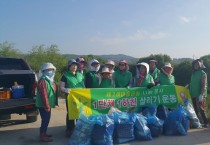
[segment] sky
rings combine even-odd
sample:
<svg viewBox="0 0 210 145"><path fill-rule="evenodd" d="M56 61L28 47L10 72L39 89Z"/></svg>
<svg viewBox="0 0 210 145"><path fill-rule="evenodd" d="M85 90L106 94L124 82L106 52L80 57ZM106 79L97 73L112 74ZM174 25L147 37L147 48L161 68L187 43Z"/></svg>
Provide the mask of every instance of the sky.
<svg viewBox="0 0 210 145"><path fill-rule="evenodd" d="M28 53L36 46L43 45L48 46L56 44L61 54L98 55L123 54L139 58L148 56L152 54L166 54L173 58L198 58L202 56L210 54L210 0L0 0L0 43L8 42L13 44L15 49L19 49L23 53Z"/></svg>

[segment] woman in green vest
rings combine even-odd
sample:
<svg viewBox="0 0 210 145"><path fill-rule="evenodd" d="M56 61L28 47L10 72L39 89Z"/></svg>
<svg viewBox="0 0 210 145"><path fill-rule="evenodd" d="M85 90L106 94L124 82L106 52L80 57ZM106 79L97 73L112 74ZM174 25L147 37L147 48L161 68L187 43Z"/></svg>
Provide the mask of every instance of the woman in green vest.
<svg viewBox="0 0 210 145"><path fill-rule="evenodd" d="M157 60L153 59L150 59L149 62L149 73L153 78L155 82L155 84L157 84L159 73L160 75L160 71L157 67Z"/></svg>
<svg viewBox="0 0 210 145"><path fill-rule="evenodd" d="M175 85L175 78L172 74L173 70L173 68L170 63L165 63L163 67L161 69L162 72L160 74L158 78L158 83L161 85Z"/></svg>
<svg viewBox="0 0 210 145"><path fill-rule="evenodd" d="M132 86L133 81L132 77L132 73L129 71L129 67L127 61L125 60L120 60L119 63L119 69L114 72L113 75L113 79L115 84L115 88L131 88Z"/></svg>
<svg viewBox="0 0 210 145"><path fill-rule="evenodd" d="M134 86L137 87L146 87L150 88L155 85L154 82L153 78L149 73L149 65L147 63L143 62L142 63L138 63L136 66L136 73L137 73L135 78L134 79Z"/></svg>
<svg viewBox="0 0 210 145"><path fill-rule="evenodd" d="M85 78L85 74L87 73L87 70L85 68L87 63L86 62L84 58L82 57L78 57L77 59L76 57L76 62L80 63L79 64L77 71L81 73L81 75L82 73Z"/></svg>
<svg viewBox="0 0 210 145"><path fill-rule="evenodd" d="M47 131L48 125L50 121L51 115L51 108L54 108L57 103L56 89L56 85L54 81L54 77L56 69L54 65L51 63L46 63L42 65L40 70L39 73L39 78L37 87L36 106L39 110L41 118L40 137L40 141L45 142L51 142L52 140L52 135L50 135L46 133Z"/></svg>
<svg viewBox="0 0 210 145"><path fill-rule="evenodd" d="M193 104L196 114L200 113L200 115L202 119L204 124L203 127L208 127L209 123L205 112L206 112L206 99L205 99L207 96L207 76L205 72L202 70L206 67L203 65L203 61L201 59L197 59L192 62L192 72L190 86L190 93L192 100Z"/></svg>
<svg viewBox="0 0 210 145"><path fill-rule="evenodd" d="M113 82L112 75L110 74L112 74L109 69L110 68L104 67L103 68L101 74L101 79L100 86L98 87L103 88L114 88L114 83Z"/></svg>
<svg viewBox="0 0 210 145"><path fill-rule="evenodd" d="M93 60L90 60L89 65L90 71L86 73L85 78L85 87L88 88L99 88L99 84L101 77L100 72L99 74L100 65L99 61L95 59L91 59Z"/></svg>
<svg viewBox="0 0 210 145"><path fill-rule="evenodd" d="M68 67L68 72L67 72L62 76L60 86L61 91L65 93L66 99L66 107L67 111L66 120L66 136L69 137L70 137L72 133L75 126L75 120L69 120L68 115L68 111L72 111L70 110L68 110L67 97L69 93L72 88L84 88L84 76L80 73L77 70L79 64L73 59L72 59L68 61L67 69Z"/></svg>

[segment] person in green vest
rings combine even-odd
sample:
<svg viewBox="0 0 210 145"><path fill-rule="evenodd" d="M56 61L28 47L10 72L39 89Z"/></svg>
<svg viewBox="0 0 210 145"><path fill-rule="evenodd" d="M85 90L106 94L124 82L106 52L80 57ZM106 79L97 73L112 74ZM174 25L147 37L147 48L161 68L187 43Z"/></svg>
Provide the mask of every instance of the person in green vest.
<svg viewBox="0 0 210 145"><path fill-rule="evenodd" d="M113 82L112 75L110 74L112 74L109 69L110 68L104 67L103 68L101 74L101 79L100 86L98 87L103 88L114 88L114 83Z"/></svg>
<svg viewBox="0 0 210 145"><path fill-rule="evenodd" d="M54 140L51 137L53 136L46 133L47 131L51 116L51 108L55 108L56 105L58 105L57 102L56 89L56 85L54 81L54 77L56 69L54 65L51 63L44 63L39 71L39 76L37 88L36 105L36 106L39 110L41 118L40 137L40 141L43 142L50 142Z"/></svg>
<svg viewBox="0 0 210 145"><path fill-rule="evenodd" d="M81 73L77 71L77 69L79 65L76 61L77 60L72 59L68 61L67 69L68 67L68 72L67 72L62 76L60 86L61 91L65 93L66 101L66 107L67 111L66 120L66 137L70 137L72 133L76 123L75 122L77 121L73 120L69 120L68 116L68 112L72 110L68 110L68 106L67 97L71 89L76 88L84 88L84 77Z"/></svg>
<svg viewBox="0 0 210 145"><path fill-rule="evenodd" d="M152 75L152 76L154 80L155 84L157 84L159 73L160 75L160 71L157 67L157 63L158 63L156 59L150 59L149 62L149 74Z"/></svg>
<svg viewBox="0 0 210 145"><path fill-rule="evenodd" d="M107 60L105 63L105 67L109 68L109 71L113 74L114 73L115 63L115 62L111 60Z"/></svg>
<svg viewBox="0 0 210 145"><path fill-rule="evenodd" d="M201 59L197 59L192 62L192 70L191 81L189 87L190 93L192 100L193 104L196 114L200 113L200 115L203 121L203 127L208 127L209 125L208 120L206 114L206 106L207 88L207 76L205 72L202 70L206 67L203 65L203 61Z"/></svg>
<svg viewBox="0 0 210 145"><path fill-rule="evenodd" d="M161 72L158 78L158 84L163 85L175 85L175 78L172 74L173 70L173 68L170 63L165 63L163 67L161 68Z"/></svg>
<svg viewBox="0 0 210 145"><path fill-rule="evenodd" d="M86 62L84 58L82 57L78 57L77 59L76 57L76 62L80 63L79 64L79 66L77 70L79 73L80 71L81 75L82 73L85 78L85 74L87 73L87 70L85 68L87 63Z"/></svg>
<svg viewBox="0 0 210 145"><path fill-rule="evenodd" d="M136 66L136 73L137 73L135 78L134 79L134 86L137 87L145 87L150 88L155 85L153 78L149 73L149 65L147 63L143 62L141 63L137 63Z"/></svg>
<svg viewBox="0 0 210 145"><path fill-rule="evenodd" d="M99 88L99 84L101 77L100 72L99 74L100 65L99 61L95 59L91 59L93 60L90 60L89 65L90 71L86 73L85 78L85 87L88 88Z"/></svg>
<svg viewBox="0 0 210 145"><path fill-rule="evenodd" d="M120 60L119 63L119 69L114 72L113 75L113 79L115 84L115 88L131 88L132 86L133 81L132 74L129 70L129 68L128 64L126 60Z"/></svg>

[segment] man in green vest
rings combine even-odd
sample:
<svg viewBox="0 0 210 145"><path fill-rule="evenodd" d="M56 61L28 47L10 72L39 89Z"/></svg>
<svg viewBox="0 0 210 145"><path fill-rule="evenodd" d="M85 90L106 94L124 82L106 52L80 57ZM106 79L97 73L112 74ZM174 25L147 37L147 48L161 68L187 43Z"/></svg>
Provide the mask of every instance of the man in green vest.
<svg viewBox="0 0 210 145"><path fill-rule="evenodd" d="M49 142L53 141L51 137L53 136L51 135L50 135L46 133L47 131L48 125L50 121L51 115L51 108L55 108L55 105L59 105L57 103L56 89L56 85L54 81L54 77L56 69L54 65L51 63L46 63L42 65L40 70L39 73L39 78L37 87L36 106L39 110L41 118L40 137L40 141L43 142Z"/></svg>
<svg viewBox="0 0 210 145"><path fill-rule="evenodd" d="M206 99L205 99L207 96L207 76L205 72L202 70L206 67L203 65L203 61L201 59L197 59L192 62L192 72L190 86L190 93L192 100L193 104L196 114L200 113L201 117L203 121L203 127L207 127L209 126L207 117L206 116Z"/></svg>
<svg viewBox="0 0 210 145"><path fill-rule="evenodd" d="M66 99L66 107L67 111L66 120L66 137L70 137L72 133L76 123L75 122L77 121L73 120L69 120L68 114L69 113L67 112L72 110L68 110L68 105L69 105L67 101L67 97L69 93L72 88L84 88L84 77L81 73L77 71L77 69L79 65L76 61L77 60L72 59L68 61L67 69L68 67L68 72L67 72L62 76L60 86L61 91L65 93Z"/></svg>

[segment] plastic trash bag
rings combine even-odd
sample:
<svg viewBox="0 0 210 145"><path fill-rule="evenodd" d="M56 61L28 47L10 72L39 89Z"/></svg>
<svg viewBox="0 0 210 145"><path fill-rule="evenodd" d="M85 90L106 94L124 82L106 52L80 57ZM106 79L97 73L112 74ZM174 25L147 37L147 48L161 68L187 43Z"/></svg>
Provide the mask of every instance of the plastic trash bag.
<svg viewBox="0 0 210 145"><path fill-rule="evenodd" d="M88 117L84 115L83 111L81 111L80 115L77 121L76 125L72 134L69 141L69 145L91 145L91 137L92 131L96 121L96 117L92 116L88 116Z"/></svg>
<svg viewBox="0 0 210 145"><path fill-rule="evenodd" d="M191 126L193 128L201 128L202 126L199 119L198 118L196 114L192 104L191 104L189 99L186 99L183 101L184 105L185 109L186 107L186 111L189 117Z"/></svg>
<svg viewBox="0 0 210 145"><path fill-rule="evenodd" d="M135 139L134 132L134 123L136 119L136 114L124 112L113 112L114 116L115 125L114 136L114 143L122 143L134 140Z"/></svg>
<svg viewBox="0 0 210 145"><path fill-rule="evenodd" d="M186 135L189 127L189 118L185 108L182 106L181 105L178 109L174 110L173 111L169 113L168 118L166 118L164 125L164 134L167 135Z"/></svg>
<svg viewBox="0 0 210 145"><path fill-rule="evenodd" d="M156 115L157 111L157 106L154 104L150 104L149 106L141 108L143 109L142 114L147 117L154 115Z"/></svg>
<svg viewBox="0 0 210 145"><path fill-rule="evenodd" d="M100 115L96 116L96 122L93 129L92 134L92 144L95 145L113 145L113 140L114 124L114 120L112 115Z"/></svg>
<svg viewBox="0 0 210 145"><path fill-rule="evenodd" d="M152 140L152 138L150 130L147 126L146 123L147 125L146 117L140 114L137 114L137 116L134 126L134 134L136 139L139 140Z"/></svg>
<svg viewBox="0 0 210 145"><path fill-rule="evenodd" d="M161 135L163 131L163 126L164 122L165 121L161 120L154 115L152 115L148 117L147 120L147 124L149 129L150 129L152 137L157 137Z"/></svg>
<svg viewBox="0 0 210 145"><path fill-rule="evenodd" d="M157 114L156 115L159 119L164 120L168 117L169 110L168 109L168 108L162 105L159 105L157 108Z"/></svg>

